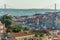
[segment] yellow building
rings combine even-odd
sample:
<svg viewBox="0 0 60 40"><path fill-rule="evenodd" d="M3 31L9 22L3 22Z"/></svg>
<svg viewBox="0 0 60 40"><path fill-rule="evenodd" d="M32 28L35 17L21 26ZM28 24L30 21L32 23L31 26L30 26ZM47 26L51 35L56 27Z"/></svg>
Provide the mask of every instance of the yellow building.
<svg viewBox="0 0 60 40"><path fill-rule="evenodd" d="M48 35L44 34L42 38L42 40L50 40Z"/></svg>
<svg viewBox="0 0 60 40"><path fill-rule="evenodd" d="M50 40L48 36L44 36L43 38L42 36L42 40Z"/></svg>
<svg viewBox="0 0 60 40"><path fill-rule="evenodd" d="M40 37L34 37L33 40L42 40L42 38Z"/></svg>
<svg viewBox="0 0 60 40"><path fill-rule="evenodd" d="M50 40L49 36L47 35L43 35L42 37L38 35L39 36L32 38L35 40Z"/></svg>

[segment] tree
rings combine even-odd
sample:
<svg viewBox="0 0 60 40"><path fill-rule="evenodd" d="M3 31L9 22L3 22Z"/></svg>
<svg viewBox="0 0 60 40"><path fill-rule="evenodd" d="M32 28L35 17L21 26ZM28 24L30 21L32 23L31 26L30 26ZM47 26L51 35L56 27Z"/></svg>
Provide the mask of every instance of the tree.
<svg viewBox="0 0 60 40"><path fill-rule="evenodd" d="M19 32L24 29L23 28L21 25L15 25L13 29L13 32Z"/></svg>
<svg viewBox="0 0 60 40"><path fill-rule="evenodd" d="M29 30L29 28L25 27L23 27L24 32L25 31Z"/></svg>
<svg viewBox="0 0 60 40"><path fill-rule="evenodd" d="M39 35L39 36L43 36L44 33L42 32L34 32L36 37Z"/></svg>
<svg viewBox="0 0 60 40"><path fill-rule="evenodd" d="M2 18L1 22L6 25L4 26L7 28L9 28L9 27L12 23L12 16L7 14L5 15L3 15Z"/></svg>
<svg viewBox="0 0 60 40"><path fill-rule="evenodd" d="M50 35L49 31L45 30L40 30L42 31L36 31L34 32L36 37L37 36L39 35L41 38L44 34L49 35Z"/></svg>
<svg viewBox="0 0 60 40"><path fill-rule="evenodd" d="M14 25L10 25L9 29L6 31L12 33L13 31L12 30L14 29Z"/></svg>

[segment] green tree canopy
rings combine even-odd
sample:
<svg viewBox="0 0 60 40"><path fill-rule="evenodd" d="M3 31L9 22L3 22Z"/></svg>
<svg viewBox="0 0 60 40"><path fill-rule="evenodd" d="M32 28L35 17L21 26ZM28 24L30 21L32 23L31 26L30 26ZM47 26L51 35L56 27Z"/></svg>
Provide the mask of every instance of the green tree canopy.
<svg viewBox="0 0 60 40"><path fill-rule="evenodd" d="M49 35L51 34L47 31L44 30L40 31L36 31L34 32L36 37L37 36L40 35L38 36L43 36L44 34Z"/></svg>
<svg viewBox="0 0 60 40"><path fill-rule="evenodd" d="M1 22L6 25L4 26L8 28L12 23L12 16L7 14L5 15L3 15L2 18Z"/></svg>
<svg viewBox="0 0 60 40"><path fill-rule="evenodd" d="M20 25L14 25L13 32L19 32L24 29L23 28L21 25Z"/></svg>

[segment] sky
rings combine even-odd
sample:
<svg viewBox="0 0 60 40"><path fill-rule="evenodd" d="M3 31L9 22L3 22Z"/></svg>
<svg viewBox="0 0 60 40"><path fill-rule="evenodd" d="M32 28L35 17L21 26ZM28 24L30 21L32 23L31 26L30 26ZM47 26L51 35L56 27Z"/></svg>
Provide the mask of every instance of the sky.
<svg viewBox="0 0 60 40"><path fill-rule="evenodd" d="M45 9L49 8L47 9L54 9L54 5L56 2L57 6L57 9L60 9L60 0L0 0L0 8L3 8L5 3L7 7L7 8L11 8L20 9L33 9L31 8L35 9L33 8L40 9L45 8Z"/></svg>

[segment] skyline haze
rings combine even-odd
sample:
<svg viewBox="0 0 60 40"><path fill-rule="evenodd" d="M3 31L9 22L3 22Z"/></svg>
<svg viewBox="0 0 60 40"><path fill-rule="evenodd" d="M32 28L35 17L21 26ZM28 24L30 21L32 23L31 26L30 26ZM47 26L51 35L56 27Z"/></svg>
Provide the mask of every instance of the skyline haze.
<svg viewBox="0 0 60 40"><path fill-rule="evenodd" d="M57 9L60 9L60 2L59 4L60 0L0 0L0 8L3 8L4 4L6 4L7 8L11 8L20 9L33 9L31 8L35 9L33 8L40 9L44 8L47 9L54 9L54 6L55 2L57 5Z"/></svg>

